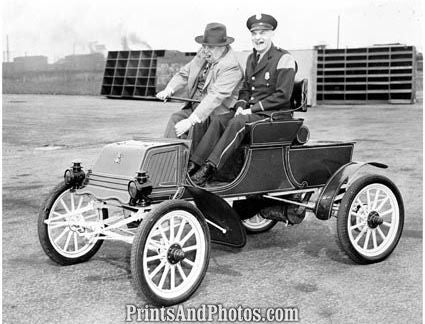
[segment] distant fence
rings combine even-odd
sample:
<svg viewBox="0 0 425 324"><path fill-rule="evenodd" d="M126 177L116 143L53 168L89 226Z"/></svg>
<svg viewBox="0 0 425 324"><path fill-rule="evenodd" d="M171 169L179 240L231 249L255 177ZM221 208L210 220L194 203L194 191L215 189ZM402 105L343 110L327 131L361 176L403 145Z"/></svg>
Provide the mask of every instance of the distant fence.
<svg viewBox="0 0 425 324"><path fill-rule="evenodd" d="M103 71L36 71L32 72L26 72L13 75L3 75L2 84L4 94L56 94L79 95L99 95L101 88L103 76Z"/></svg>

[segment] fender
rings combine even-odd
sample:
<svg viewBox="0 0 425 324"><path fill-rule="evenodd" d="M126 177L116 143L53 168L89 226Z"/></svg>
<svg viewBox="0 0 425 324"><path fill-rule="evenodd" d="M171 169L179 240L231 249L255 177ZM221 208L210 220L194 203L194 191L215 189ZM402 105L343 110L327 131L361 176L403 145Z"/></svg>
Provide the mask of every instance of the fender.
<svg viewBox="0 0 425 324"><path fill-rule="evenodd" d="M388 168L388 166L384 164L377 162L349 162L338 169L327 182L324 187L316 203L315 210L315 214L317 218L322 220L326 220L330 219L331 215L331 210L336 196L339 192L342 185L346 183L362 168L368 165L384 169Z"/></svg>
<svg viewBox="0 0 425 324"><path fill-rule="evenodd" d="M197 207L202 213L206 219L224 229L225 234L214 226L208 223L212 242L233 247L242 248L246 243L246 232L236 211L223 199L215 194L200 188L197 188L189 186L185 186L185 190L187 190L193 198Z"/></svg>

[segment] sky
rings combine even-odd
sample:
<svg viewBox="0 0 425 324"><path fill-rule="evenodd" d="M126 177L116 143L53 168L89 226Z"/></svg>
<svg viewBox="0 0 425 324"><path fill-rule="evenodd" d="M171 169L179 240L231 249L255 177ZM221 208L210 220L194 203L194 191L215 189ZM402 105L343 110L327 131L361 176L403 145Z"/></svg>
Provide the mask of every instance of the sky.
<svg viewBox="0 0 425 324"><path fill-rule="evenodd" d="M107 50L121 50L121 37L128 36L130 49L144 49L142 41L148 44L153 48L186 51L196 51L199 45L194 41L194 37L203 34L206 23L219 22L226 24L228 35L236 38L232 48L238 50L247 50L251 48L250 34L245 24L248 17L257 13L267 13L273 15L278 21L274 42L277 46L287 49L309 49L318 44L327 44L329 48L337 48L337 22L340 15L340 48L349 47L370 46L375 44L399 43L416 46L421 52L423 48L423 7L420 0L298 0L294 1L280 0L217 0L213 1L193 0L60 0L3 0L2 50L4 61L8 38L10 58L26 55L45 55L52 62L72 53L81 54L89 52L89 44L104 44Z"/></svg>

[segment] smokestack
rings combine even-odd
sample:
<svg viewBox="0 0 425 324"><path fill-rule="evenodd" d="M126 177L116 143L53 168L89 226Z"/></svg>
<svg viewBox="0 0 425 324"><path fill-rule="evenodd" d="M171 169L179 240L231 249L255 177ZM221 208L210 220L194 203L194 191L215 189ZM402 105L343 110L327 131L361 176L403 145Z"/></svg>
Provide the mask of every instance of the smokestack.
<svg viewBox="0 0 425 324"><path fill-rule="evenodd" d="M122 36L121 39L122 50L126 51L131 49L129 47L128 45L128 41L126 36Z"/></svg>
<svg viewBox="0 0 425 324"><path fill-rule="evenodd" d="M8 63L10 58L9 45L9 39L7 34L6 38L7 46L6 53L6 57Z"/></svg>
<svg viewBox="0 0 425 324"><path fill-rule="evenodd" d="M337 32L337 49L339 49L339 45L340 31L340 15L338 15L338 19Z"/></svg>

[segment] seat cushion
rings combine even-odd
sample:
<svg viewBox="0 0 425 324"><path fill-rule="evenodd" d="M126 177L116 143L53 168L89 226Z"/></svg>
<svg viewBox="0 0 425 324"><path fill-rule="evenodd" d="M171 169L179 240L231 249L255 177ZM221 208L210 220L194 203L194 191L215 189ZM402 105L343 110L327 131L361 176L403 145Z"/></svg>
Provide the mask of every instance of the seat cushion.
<svg viewBox="0 0 425 324"><path fill-rule="evenodd" d="M280 145L291 145L296 137L299 129L303 123L303 119L290 119L292 120L268 121L260 122L248 125L246 125L248 137L249 137L249 145L252 146Z"/></svg>

